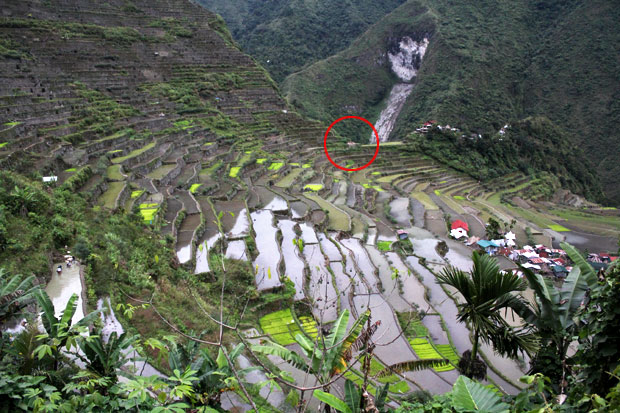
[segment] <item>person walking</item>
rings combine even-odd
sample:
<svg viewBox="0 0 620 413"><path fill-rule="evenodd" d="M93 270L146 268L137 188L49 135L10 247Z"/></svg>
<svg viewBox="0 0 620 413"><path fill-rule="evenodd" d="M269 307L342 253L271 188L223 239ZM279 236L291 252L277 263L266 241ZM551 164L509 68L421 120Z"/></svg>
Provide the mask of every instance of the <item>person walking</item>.
<svg viewBox="0 0 620 413"><path fill-rule="evenodd" d="M59 277L61 275L62 271L62 265L59 265L56 270Z"/></svg>

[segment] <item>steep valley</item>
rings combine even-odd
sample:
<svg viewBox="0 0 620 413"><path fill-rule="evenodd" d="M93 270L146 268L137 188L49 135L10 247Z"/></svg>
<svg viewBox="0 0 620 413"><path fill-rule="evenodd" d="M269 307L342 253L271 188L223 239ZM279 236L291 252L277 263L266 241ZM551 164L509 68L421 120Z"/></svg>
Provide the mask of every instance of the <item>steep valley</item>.
<svg viewBox="0 0 620 413"><path fill-rule="evenodd" d="M392 410L413 394L443 394L460 385L459 357L471 350L475 332L456 316L465 298L454 289L437 283L437 275L451 266L469 272L478 241L487 239L487 225L495 220L512 232L517 246L543 244L551 250L567 239L582 251L615 253L620 232L620 213L570 192L569 183L547 170L515 171L480 180L464 172L448 148L439 156L402 138L414 131L412 117L439 115L453 122L447 112L416 107L440 52L442 24L433 8L407 1L386 17L392 24L375 24L344 51L288 77L280 88L262 66L239 48L221 17L187 0L111 0L104 3L81 0L7 0L0 17L0 266L11 274L33 275L39 285L47 284L53 310L80 305L75 321L97 308L102 312L83 335L108 346L137 335L116 353L142 356L110 366L73 366L93 354L83 348L69 357L71 340L48 350L39 336L28 360L52 368L53 408L102 411L215 411L296 411L319 408L318 388L343 397L351 383L365 386L377 401L382 391ZM377 160L363 170L336 169L323 153L322 140L330 117L346 106L376 122L382 139ZM530 356L504 357L481 341L480 354L488 366L481 388L512 397L529 386L519 379L528 373ZM377 148L366 127L351 124L330 135L329 152L335 163L354 169L369 161ZM326 344L334 348L346 341L348 353L329 356L345 363L328 386L321 374L304 365L312 356L291 355ZM2 340L51 323L45 307L41 322L21 315L3 332ZM472 241L467 244L449 237L453 222L465 223ZM384 371L385 366L429 359L435 364ZM518 261L497 255L501 270L518 270ZM373 340L334 338L349 328ZM18 373L39 382L46 380L31 365ZM6 354L7 366L21 363L24 353ZM63 388L58 384L78 377L80 386ZM536 126L515 124L513 129L528 134ZM80 405L72 397L100 394ZM512 313L502 316L516 324L523 320ZM43 403L43 394L26 399L28 403ZM368 363L360 354L373 347ZM566 165L576 165L580 158L568 158ZM519 293L531 300L532 288ZM270 340L277 350L264 350Z"/></svg>

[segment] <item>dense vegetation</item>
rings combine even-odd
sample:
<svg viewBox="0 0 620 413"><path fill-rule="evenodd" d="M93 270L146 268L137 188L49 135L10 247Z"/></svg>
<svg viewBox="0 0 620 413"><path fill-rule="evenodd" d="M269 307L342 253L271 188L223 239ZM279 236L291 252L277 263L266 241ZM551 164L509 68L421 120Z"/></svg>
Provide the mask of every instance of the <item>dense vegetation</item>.
<svg viewBox="0 0 620 413"><path fill-rule="evenodd" d="M567 138L583 147L587 158L595 160L597 176L602 181L604 193L608 200L618 202L616 179L618 175L618 134L615 126L620 122L618 104L620 66L614 54L620 38L613 24L620 18L618 8L606 1L580 2L543 2L530 0L468 3L469 2L411 0L380 22L381 30L376 27L371 28L347 50L289 77L284 83L284 89L291 102L310 116L326 121L348 113L363 113L373 121L377 120L381 105L395 79L389 77L385 60L381 58L385 52L386 32L419 38L421 27L433 26L431 42L417 79L415 88L402 111L393 134L393 139L404 139L419 122L432 119L458 127L468 133L493 134L505 124L532 116L545 116L565 130ZM398 20L408 9L415 12L407 17L408 27ZM364 87L351 87L350 80ZM310 94L310 85L316 86Z"/></svg>
<svg viewBox="0 0 620 413"><path fill-rule="evenodd" d="M290 76L283 82L282 89L290 103L307 116L329 123L341 116L350 115L362 116L372 121L376 121L392 86L397 80L396 76L391 72L386 52L406 35L418 40L428 37L435 31L434 17L430 11L417 2L409 1L383 18L360 37L346 50ZM371 129L359 122L344 122L337 125L335 129L351 140L366 143L371 135Z"/></svg>
<svg viewBox="0 0 620 413"><path fill-rule="evenodd" d="M431 128L427 134L413 134L408 137L409 148L425 153L443 163L483 181L499 177L518 171L529 174L541 171L549 172L558 177L562 188L568 188L577 193L582 193L591 198L600 197L600 186L592 171L591 163L586 160L582 150L572 143L562 131L547 119L539 117L512 123L502 136L496 133L492 135L463 135L459 132L443 131L436 127Z"/></svg>
<svg viewBox="0 0 620 413"><path fill-rule="evenodd" d="M310 2L301 0L290 1L284 0L269 1L253 0L198 0L205 7L222 15L229 27L235 40L241 45L244 50L256 58L260 64L267 68L272 77L279 83L289 74L298 71L306 65L327 57L345 48L356 38L383 16L405 0L390 0L378 2L368 1L345 1L323 0Z"/></svg>

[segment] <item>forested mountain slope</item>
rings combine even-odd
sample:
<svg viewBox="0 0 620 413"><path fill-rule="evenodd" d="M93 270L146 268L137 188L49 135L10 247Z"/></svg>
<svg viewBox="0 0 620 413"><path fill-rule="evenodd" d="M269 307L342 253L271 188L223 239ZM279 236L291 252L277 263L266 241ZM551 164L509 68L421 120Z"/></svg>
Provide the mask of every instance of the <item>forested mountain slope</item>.
<svg viewBox="0 0 620 413"><path fill-rule="evenodd" d="M289 74L299 70L307 64L327 57L345 48L356 38L383 16L405 1L403 0L385 0L380 2L368 0L320 0L316 1L302 0L198 0L206 8L222 15L235 38L246 52L255 57L270 73L277 82L281 81Z"/></svg>
<svg viewBox="0 0 620 413"><path fill-rule="evenodd" d="M346 114L360 114L376 121L390 89L398 80L390 71L390 62L384 58L393 35L408 36L420 40L421 32L429 34L430 42L417 76L414 80L415 85L398 118L391 139L403 139L423 122L431 119L458 127L467 134L495 135L503 125L532 116L547 116L559 129L567 142L573 142L586 150L582 162L596 172L608 201L620 202L615 181L619 174L617 163L620 137L615 127L619 122L618 97L620 93L620 61L617 54L620 35L614 23L620 19L618 8L608 1L496 1L468 2L411 0L383 19L363 35L348 49L287 78L284 83L285 93L293 104L312 117L327 121ZM597 183L586 184L596 193Z"/></svg>

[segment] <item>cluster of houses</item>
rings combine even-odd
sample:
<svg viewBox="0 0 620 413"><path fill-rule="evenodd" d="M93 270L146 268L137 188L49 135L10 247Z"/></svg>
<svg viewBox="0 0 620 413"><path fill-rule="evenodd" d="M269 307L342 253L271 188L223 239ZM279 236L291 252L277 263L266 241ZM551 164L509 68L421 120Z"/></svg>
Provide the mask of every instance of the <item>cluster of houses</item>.
<svg viewBox="0 0 620 413"><path fill-rule="evenodd" d="M483 240L477 237L470 237L468 224L460 219L451 223L450 235L455 239L464 241L467 246L476 246L490 255L502 255L523 267L542 274L552 275L560 279L565 278L571 270L570 261L563 249L550 248L540 244L534 246L526 245L520 249L516 249L516 235L511 231L507 232L502 239L488 240ZM602 253L598 254L589 254L587 258L588 263L596 270L604 268L619 258L609 254Z"/></svg>
<svg viewBox="0 0 620 413"><path fill-rule="evenodd" d="M439 130L446 131L459 132L459 128L450 127L452 126L448 125L443 126L438 124L436 120L432 120L425 122L422 127L416 129L416 133L425 134L433 127L437 127Z"/></svg>

